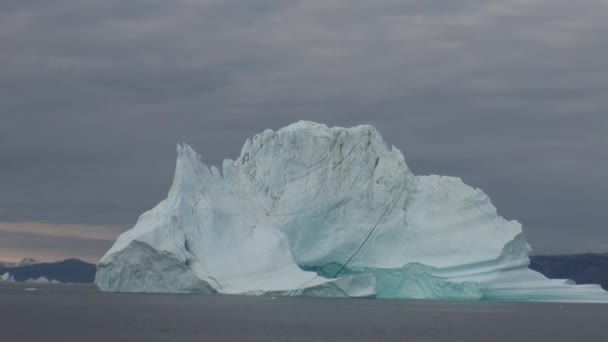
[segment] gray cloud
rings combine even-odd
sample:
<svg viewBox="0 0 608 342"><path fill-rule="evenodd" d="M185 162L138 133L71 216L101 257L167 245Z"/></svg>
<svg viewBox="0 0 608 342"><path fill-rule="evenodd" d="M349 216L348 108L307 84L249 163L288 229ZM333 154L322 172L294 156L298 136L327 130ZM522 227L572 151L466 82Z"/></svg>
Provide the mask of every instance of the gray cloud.
<svg viewBox="0 0 608 342"><path fill-rule="evenodd" d="M608 187L604 177L608 172L608 114L608 45L604 44L608 26L604 18L608 5L602 0L525 0L436 2L384 0L380 1L175 0L169 1L26 0L1 2L0 12L0 222L86 223L82 229L102 229L99 225L128 226L145 210L163 198L171 181L176 142L187 141L211 163L218 165L223 158L236 156L244 139L266 128L276 129L302 118L343 126L365 123L376 125L389 143L400 147L414 172L456 175L488 192L506 218L517 218L525 224L527 235L538 252L572 252L607 249L606 215L601 204ZM55 245L69 256L71 249L68 244Z"/></svg>

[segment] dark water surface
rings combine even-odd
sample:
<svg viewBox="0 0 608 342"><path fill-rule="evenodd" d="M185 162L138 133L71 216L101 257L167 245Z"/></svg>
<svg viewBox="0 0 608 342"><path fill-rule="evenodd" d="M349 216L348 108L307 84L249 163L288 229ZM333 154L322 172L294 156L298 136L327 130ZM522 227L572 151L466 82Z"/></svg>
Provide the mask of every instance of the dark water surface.
<svg viewBox="0 0 608 342"><path fill-rule="evenodd" d="M97 292L92 286L58 285L11 285L0 285L0 342L39 341L63 342L76 341L99 342L134 341L348 341L575 341L608 341L608 305L594 304L463 302L334 299L271 297L111 294Z"/></svg>

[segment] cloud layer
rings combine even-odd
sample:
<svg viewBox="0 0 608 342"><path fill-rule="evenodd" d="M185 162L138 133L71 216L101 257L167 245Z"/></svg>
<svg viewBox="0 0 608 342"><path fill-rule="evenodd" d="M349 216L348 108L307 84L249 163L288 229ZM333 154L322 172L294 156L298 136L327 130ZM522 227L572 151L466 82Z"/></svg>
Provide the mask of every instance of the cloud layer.
<svg viewBox="0 0 608 342"><path fill-rule="evenodd" d="M401 148L414 172L456 175L488 192L503 215L523 221L530 241L538 252L608 251L604 194L608 191L608 157L608 96L607 2L600 0L525 0L434 2L419 0L402 1L324 0L291 1L207 0L107 0L10 0L0 3L0 213L0 221L23 227L29 222L41 222L55 232L61 224L79 224L79 236L94 244L89 236L131 225L139 214L163 198L171 182L176 142L190 142L210 163L219 164L224 157L235 157L244 139L266 128L276 129L301 118L343 126L367 123L377 126L388 142ZM80 254L83 246L54 242L56 255ZM35 248L20 240L25 254ZM0 240L18 233L1 231ZM27 232L33 241L42 235Z"/></svg>

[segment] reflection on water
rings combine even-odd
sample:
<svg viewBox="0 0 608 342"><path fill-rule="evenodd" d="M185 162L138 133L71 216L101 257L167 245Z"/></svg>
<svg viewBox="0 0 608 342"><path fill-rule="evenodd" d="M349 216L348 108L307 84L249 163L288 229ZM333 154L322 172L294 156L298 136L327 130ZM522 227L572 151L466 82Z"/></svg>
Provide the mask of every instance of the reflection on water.
<svg viewBox="0 0 608 342"><path fill-rule="evenodd" d="M473 341L603 341L607 330L604 323L608 320L608 304L539 303L462 302L284 297L255 297L216 295L210 296L100 293L91 285L21 284L0 284L0 341L88 341L92 342L123 341L296 341Z"/></svg>

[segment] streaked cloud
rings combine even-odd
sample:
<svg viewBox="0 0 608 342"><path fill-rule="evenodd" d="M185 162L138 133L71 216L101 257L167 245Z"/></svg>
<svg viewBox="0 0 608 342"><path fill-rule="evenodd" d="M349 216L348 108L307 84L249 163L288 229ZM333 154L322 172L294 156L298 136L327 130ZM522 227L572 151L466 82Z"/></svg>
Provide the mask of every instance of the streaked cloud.
<svg viewBox="0 0 608 342"><path fill-rule="evenodd" d="M65 237L92 240L104 240L113 241L117 238L119 234L125 231L128 228L124 226L98 225L68 224L59 224L28 222L20 222L14 223L0 222L0 233L14 233L40 235L55 237Z"/></svg>
<svg viewBox="0 0 608 342"><path fill-rule="evenodd" d="M0 222L0 261L7 262L14 262L29 257L42 261L53 261L65 259L71 257L76 257L87 261L96 263L101 256L111 245L120 233L128 228L123 226L101 225L67 224L59 224L28 222L18 222L14 223Z"/></svg>

